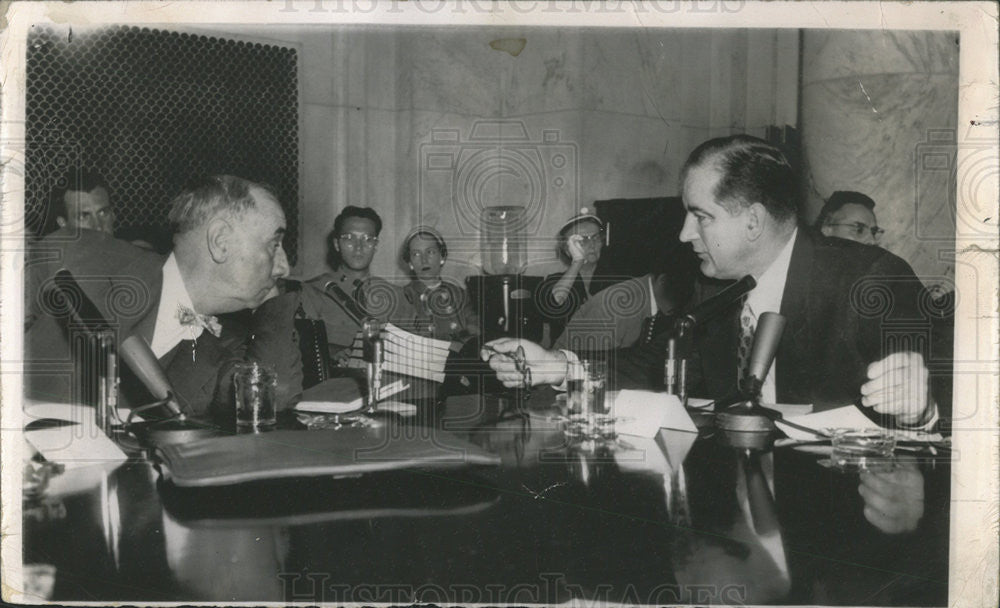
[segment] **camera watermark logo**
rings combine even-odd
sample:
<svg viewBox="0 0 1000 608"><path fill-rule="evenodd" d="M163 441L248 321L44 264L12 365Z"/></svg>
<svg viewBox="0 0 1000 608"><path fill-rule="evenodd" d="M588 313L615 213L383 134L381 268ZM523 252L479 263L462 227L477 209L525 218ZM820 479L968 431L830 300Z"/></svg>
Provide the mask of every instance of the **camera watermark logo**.
<svg viewBox="0 0 1000 608"><path fill-rule="evenodd" d="M481 120L473 123L467 132L459 128L432 129L431 141L420 144L419 163L419 204L422 210L441 208L442 202L449 201L459 233L466 236L479 235L481 213L486 207L508 205L526 209L519 219L524 236L535 236L542 226L545 209L558 201L560 208L577 208L579 188L578 148L576 143L564 141L558 129L544 129L533 138L523 120Z"/></svg>
<svg viewBox="0 0 1000 608"><path fill-rule="evenodd" d="M995 209L990 210L990 205L995 199L999 168L996 162L996 139L968 137L959 138L956 129L933 129L928 131L924 140L917 143L914 152L914 224L915 236L918 240L952 242L956 235L963 238L994 238L996 231ZM941 208L943 199L952 216L952 224L931 221ZM936 232L929 226L941 226ZM956 233L951 226L958 228Z"/></svg>

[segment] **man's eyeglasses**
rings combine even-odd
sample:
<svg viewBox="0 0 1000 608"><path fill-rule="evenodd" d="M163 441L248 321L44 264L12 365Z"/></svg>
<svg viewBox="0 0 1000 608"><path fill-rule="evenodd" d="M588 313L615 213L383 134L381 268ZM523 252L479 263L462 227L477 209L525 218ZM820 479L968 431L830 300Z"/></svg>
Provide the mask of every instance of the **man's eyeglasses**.
<svg viewBox="0 0 1000 608"><path fill-rule="evenodd" d="M576 235L580 237L581 243L585 245L590 243L603 242L604 238L604 233L605 232L601 231L590 235Z"/></svg>
<svg viewBox="0 0 1000 608"><path fill-rule="evenodd" d="M354 246L359 245L359 246L372 247L378 244L379 240L378 236L366 234L345 233L338 236L338 240L342 243Z"/></svg>
<svg viewBox="0 0 1000 608"><path fill-rule="evenodd" d="M857 237L863 237L866 233L870 233L875 240L886 231L878 226L870 226L862 222L854 222L852 223L829 223L828 226L835 227L845 227L850 228L853 234Z"/></svg>

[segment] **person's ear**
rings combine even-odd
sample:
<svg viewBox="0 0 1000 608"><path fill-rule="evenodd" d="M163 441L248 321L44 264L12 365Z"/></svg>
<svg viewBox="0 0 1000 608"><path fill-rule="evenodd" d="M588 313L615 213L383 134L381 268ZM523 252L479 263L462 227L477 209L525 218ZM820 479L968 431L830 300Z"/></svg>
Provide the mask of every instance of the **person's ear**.
<svg viewBox="0 0 1000 608"><path fill-rule="evenodd" d="M224 263L230 258L232 246L233 227L228 221L219 217L210 220L206 232L207 243L210 255L215 263Z"/></svg>
<svg viewBox="0 0 1000 608"><path fill-rule="evenodd" d="M832 227L825 223L821 226L820 230L823 235L828 237L832 235L833 230Z"/></svg>
<svg viewBox="0 0 1000 608"><path fill-rule="evenodd" d="M67 222L65 218L61 216L57 216L56 219L56 224L57 224L59 228L61 228L65 227Z"/></svg>
<svg viewBox="0 0 1000 608"><path fill-rule="evenodd" d="M335 251L339 254L341 251L339 237L334 237L332 240L333 247Z"/></svg>
<svg viewBox="0 0 1000 608"><path fill-rule="evenodd" d="M748 240L752 242L757 240L762 236L768 215L764 206L759 203L753 203L747 208L746 221L747 236Z"/></svg>

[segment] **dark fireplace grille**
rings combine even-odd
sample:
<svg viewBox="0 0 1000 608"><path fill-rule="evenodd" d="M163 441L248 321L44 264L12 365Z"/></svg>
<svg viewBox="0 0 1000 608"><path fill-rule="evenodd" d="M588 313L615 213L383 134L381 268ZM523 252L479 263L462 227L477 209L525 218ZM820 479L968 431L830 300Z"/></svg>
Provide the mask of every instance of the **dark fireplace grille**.
<svg viewBox="0 0 1000 608"><path fill-rule="evenodd" d="M293 265L297 257L298 177L297 54L293 48L137 27L117 26L79 32L68 27L38 26L29 34L27 55L26 156L25 164L26 228L30 234L50 230L54 221L48 212L48 195L73 164L99 170L108 180L116 216L115 229L119 235L140 235L150 230L164 234L169 202L192 176L204 173L230 173L272 185L284 206L289 227L285 245Z"/></svg>

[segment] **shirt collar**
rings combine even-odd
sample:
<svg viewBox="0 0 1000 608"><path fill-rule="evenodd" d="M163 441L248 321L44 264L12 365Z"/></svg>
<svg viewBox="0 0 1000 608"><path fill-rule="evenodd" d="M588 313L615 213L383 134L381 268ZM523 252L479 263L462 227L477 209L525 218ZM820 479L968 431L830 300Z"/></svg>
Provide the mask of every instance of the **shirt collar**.
<svg viewBox="0 0 1000 608"><path fill-rule="evenodd" d="M184 283L175 255L172 252L167 259L163 267L163 290L161 296L161 301L165 299L172 299L174 305L171 309L175 310L180 305L194 310L194 306Z"/></svg>
<svg viewBox="0 0 1000 608"><path fill-rule="evenodd" d="M158 358L163 356L182 340L187 339L196 339L204 329L196 326L182 326L178 318L178 311L181 306L194 310L190 295L186 288L174 254L171 253L162 267L162 285L151 349Z"/></svg>
<svg viewBox="0 0 1000 608"><path fill-rule="evenodd" d="M798 229L796 228L782 250L761 276L757 278L757 285L750 293L747 300L757 318L762 312L780 312L783 294L791 261L791 257L797 235Z"/></svg>

